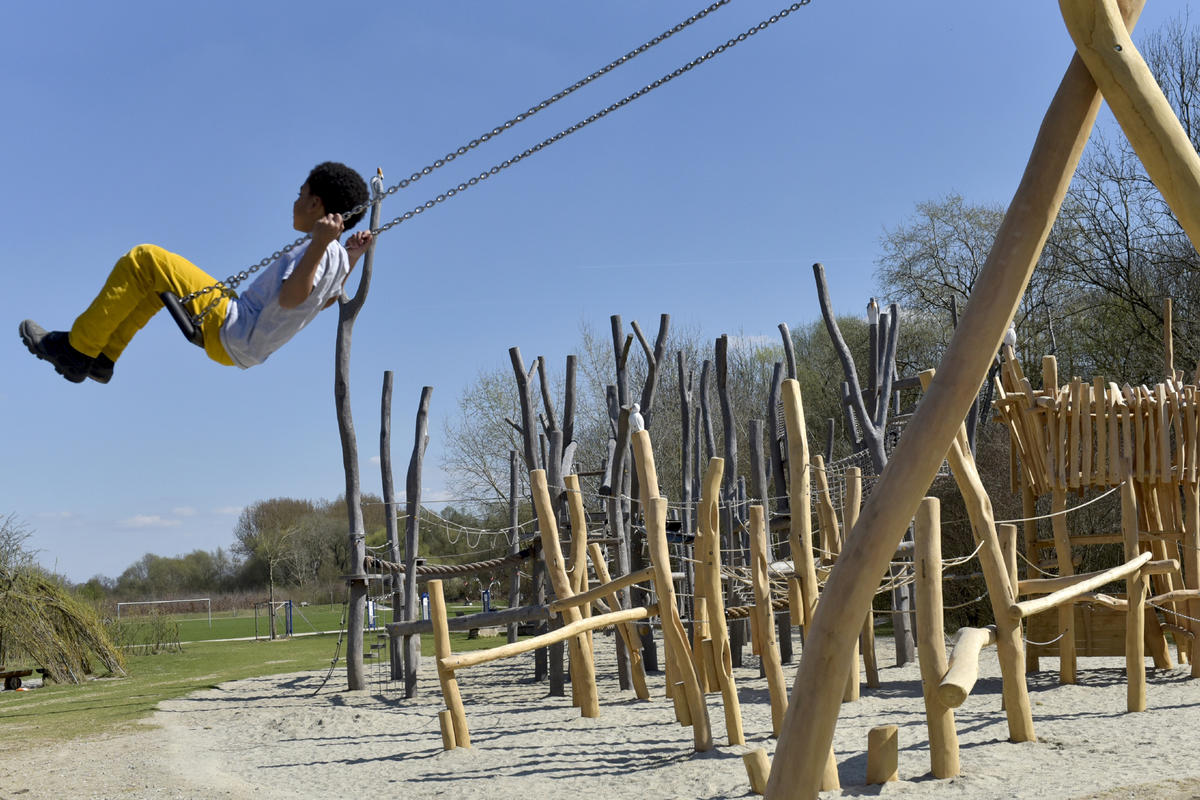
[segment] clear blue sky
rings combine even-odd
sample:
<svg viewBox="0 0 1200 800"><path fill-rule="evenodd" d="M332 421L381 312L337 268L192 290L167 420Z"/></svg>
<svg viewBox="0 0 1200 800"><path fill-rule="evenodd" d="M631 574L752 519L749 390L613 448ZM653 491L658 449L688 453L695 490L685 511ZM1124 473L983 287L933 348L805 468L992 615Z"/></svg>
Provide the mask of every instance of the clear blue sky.
<svg viewBox="0 0 1200 800"><path fill-rule="evenodd" d="M0 459L0 514L14 513L30 527L42 563L80 582L97 573L114 576L146 552L171 555L229 545L238 509L272 496L333 498L345 488L332 391L336 311L327 312L263 366L244 372L211 363L160 314L131 345L110 384L70 385L25 352L14 330L23 317L61 329L91 300L115 259L135 243L157 242L223 278L292 240L290 202L311 166L326 159L343 160L366 174L382 166L388 185L589 73L697 10L699 3L438 2L334 5L308 2L47 2L7 6L0 78L7 113L0 132L6 289L0 300L9 333L1 352L4 459ZM351 388L366 491L379 491L377 456L381 373L395 370L394 449L401 486L420 386L434 385L426 498L446 496L440 466L442 423L478 372L507 365L507 348L517 344L527 359L543 353L558 370L582 323L605 329L613 312L652 326L660 313L706 334L768 335L818 317L810 264L824 261L838 312L858 313L871 295L880 235L910 215L915 203L957 192L976 202L1008 203L1039 123L1073 50L1054 4L813 0L810 6L668 85L380 238L370 298L355 328ZM737 0L669 41L387 201L386 220L589 115L772 14L782 3ZM1152 0L1140 26L1145 33L1186 8L1183 0Z"/></svg>

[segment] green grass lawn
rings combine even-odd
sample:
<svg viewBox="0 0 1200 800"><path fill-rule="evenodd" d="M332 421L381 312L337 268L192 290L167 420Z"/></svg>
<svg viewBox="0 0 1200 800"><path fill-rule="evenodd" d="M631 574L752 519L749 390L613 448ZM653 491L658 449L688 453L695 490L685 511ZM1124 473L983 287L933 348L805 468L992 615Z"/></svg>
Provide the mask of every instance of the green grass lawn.
<svg viewBox="0 0 1200 800"><path fill-rule="evenodd" d="M257 636L269 639L269 621L265 610L259 609L256 635L256 622L253 609L243 609L238 611L213 613L211 621L206 616L193 613L177 615L180 642L198 642L217 639L236 639ZM293 606L293 634L302 634L337 631L343 627L342 605L324 605ZM381 608L376 614L376 626L382 633L382 626L393 621L392 612ZM482 610L480 605L448 605L448 613L470 613ZM277 612L276 631L282 635L285 629L283 610ZM126 616L122 619L130 624L136 624L139 618Z"/></svg>
<svg viewBox="0 0 1200 800"><path fill-rule="evenodd" d="M180 653L129 656L126 677L103 677L78 685L49 685L26 692L0 692L0 743L0 751L49 740L63 741L78 737L114 733L134 728L162 701L215 686L226 681L289 672L328 669L338 637L334 634L272 640L186 643ZM504 636L469 640L465 632L450 634L455 652L492 647L504 643ZM340 660L328 685L334 689L345 689L345 660ZM422 636L422 654L433 655L432 635ZM366 643L376 641L372 633L367 632ZM368 681L371 677L372 662L368 662Z"/></svg>

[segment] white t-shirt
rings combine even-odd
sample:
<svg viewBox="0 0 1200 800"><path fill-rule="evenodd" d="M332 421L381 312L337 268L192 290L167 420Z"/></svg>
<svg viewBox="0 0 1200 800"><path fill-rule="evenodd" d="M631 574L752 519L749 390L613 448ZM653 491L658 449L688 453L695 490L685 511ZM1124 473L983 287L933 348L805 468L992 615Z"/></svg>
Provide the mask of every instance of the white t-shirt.
<svg viewBox="0 0 1200 800"><path fill-rule="evenodd" d="M260 364L314 319L330 298L340 295L343 282L350 270L349 256L344 247L336 240L328 245L315 274L313 290L305 301L295 308L285 309L278 302L283 281L290 275L308 248L308 244L285 254L265 268L247 289L229 303L225 320L220 331L220 341L234 364L243 369Z"/></svg>

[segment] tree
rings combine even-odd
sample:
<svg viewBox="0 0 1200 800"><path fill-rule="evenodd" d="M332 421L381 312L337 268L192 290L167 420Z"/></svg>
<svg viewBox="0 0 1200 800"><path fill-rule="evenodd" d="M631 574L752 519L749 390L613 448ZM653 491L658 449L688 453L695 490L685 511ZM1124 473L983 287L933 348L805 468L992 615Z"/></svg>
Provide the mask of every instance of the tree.
<svg viewBox="0 0 1200 800"><path fill-rule="evenodd" d="M281 567L287 560L291 551L291 540L301 531L303 519L316 509L311 501L287 498L276 498L258 502L243 509L235 528L234 552L260 563L266 572L269 594L272 639L274 635L274 602L276 581Z"/></svg>

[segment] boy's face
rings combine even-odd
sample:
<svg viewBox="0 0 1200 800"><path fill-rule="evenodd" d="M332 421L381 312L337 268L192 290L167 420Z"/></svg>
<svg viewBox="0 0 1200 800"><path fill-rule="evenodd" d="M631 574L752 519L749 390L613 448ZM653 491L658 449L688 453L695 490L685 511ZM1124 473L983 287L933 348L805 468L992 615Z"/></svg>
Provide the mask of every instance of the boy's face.
<svg viewBox="0 0 1200 800"><path fill-rule="evenodd" d="M295 230L305 233L309 233L317 221L325 215L324 202L317 196L310 194L309 187L306 181L300 188L298 196L293 205L293 226Z"/></svg>

